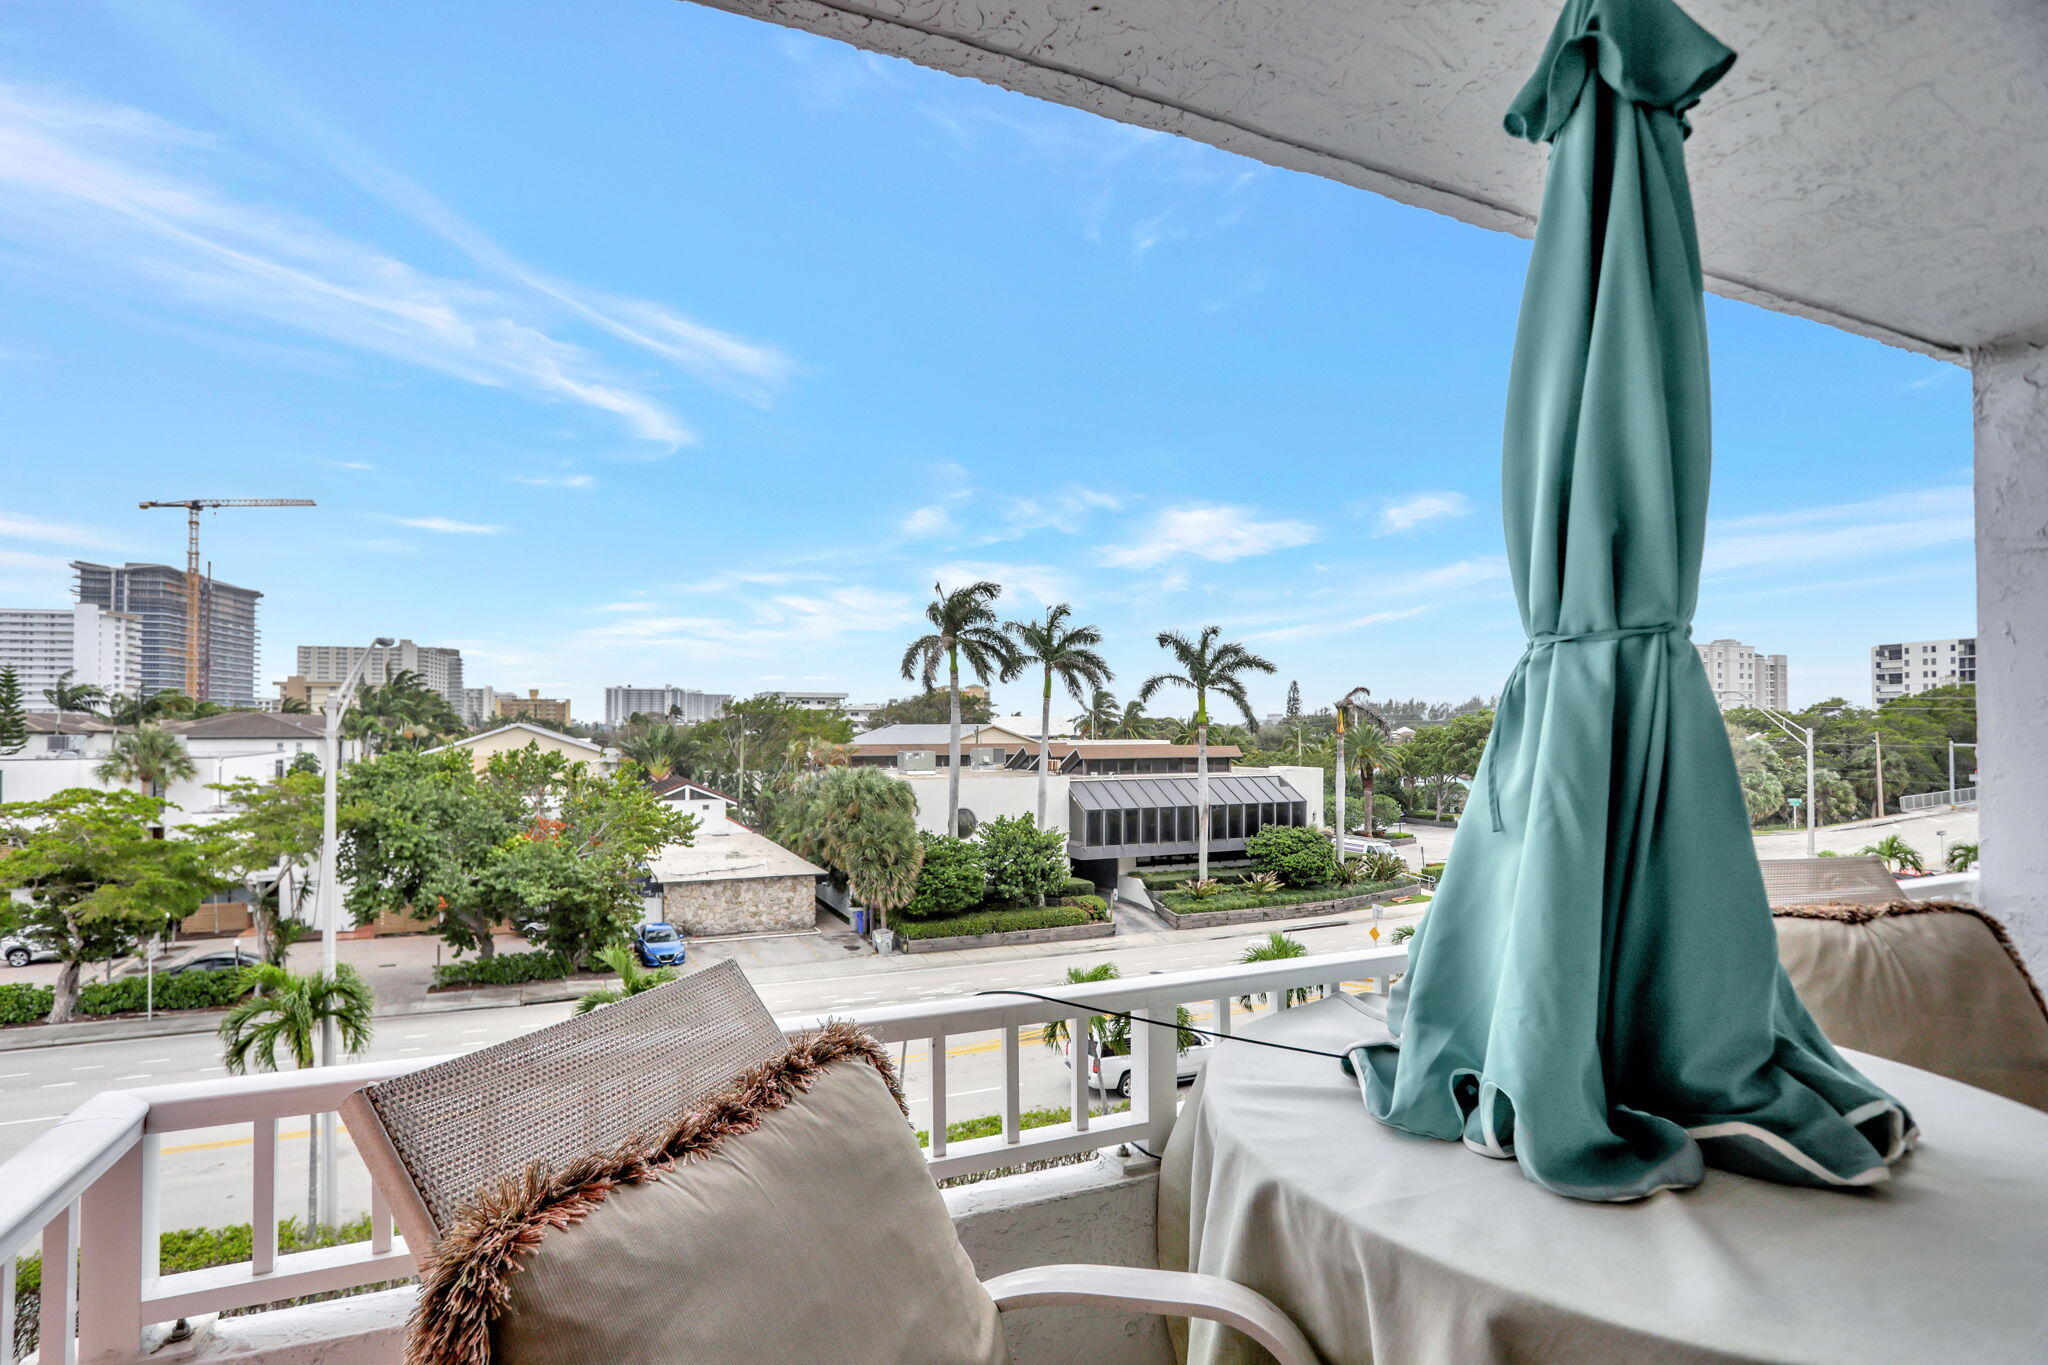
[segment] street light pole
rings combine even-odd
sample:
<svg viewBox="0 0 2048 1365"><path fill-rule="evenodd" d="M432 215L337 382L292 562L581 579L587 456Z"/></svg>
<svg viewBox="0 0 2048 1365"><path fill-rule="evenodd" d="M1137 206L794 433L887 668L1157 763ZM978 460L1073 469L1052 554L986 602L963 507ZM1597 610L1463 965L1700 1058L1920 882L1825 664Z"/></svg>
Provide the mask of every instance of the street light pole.
<svg viewBox="0 0 2048 1365"><path fill-rule="evenodd" d="M1721 697L1740 698L1787 734L1801 742L1804 749L1806 772L1806 786L1805 807L1808 857L1816 856L1816 784L1815 731L1813 727L1801 725L1773 708L1755 702L1750 693L1737 691L1716 693Z"/></svg>
<svg viewBox="0 0 2048 1365"><path fill-rule="evenodd" d="M332 978L338 969L337 806L342 720L372 654L393 646L393 639L380 636L350 667L342 683L330 692L324 704L322 836L318 880L315 890L315 917L322 934L322 973ZM336 1115L330 1111L317 1116L319 1145L318 1214L322 1224L333 1225L336 1213ZM339 1062L340 1043L337 1022L331 1015L322 1021L320 1064L328 1067Z"/></svg>

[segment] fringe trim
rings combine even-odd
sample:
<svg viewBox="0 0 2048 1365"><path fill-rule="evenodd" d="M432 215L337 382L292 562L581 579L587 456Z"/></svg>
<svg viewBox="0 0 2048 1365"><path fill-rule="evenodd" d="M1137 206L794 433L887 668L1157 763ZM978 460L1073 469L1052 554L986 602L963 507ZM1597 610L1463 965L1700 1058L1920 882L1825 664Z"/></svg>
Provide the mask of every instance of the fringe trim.
<svg viewBox="0 0 2048 1365"><path fill-rule="evenodd" d="M420 1259L421 1289L406 1332L405 1365L488 1365L492 1358L492 1326L509 1301L508 1280L548 1234L583 1221L617 1186L644 1183L680 1165L710 1157L728 1139L754 1131L767 1113L781 1109L810 1087L825 1067L846 1059L872 1064L907 1117L900 1081L882 1046L866 1030L839 1020L796 1039L781 1057L740 1072L723 1091L700 1101L657 1140L633 1137L609 1151L587 1154L553 1170L537 1164L486 1185L460 1209L435 1246Z"/></svg>
<svg viewBox="0 0 2048 1365"><path fill-rule="evenodd" d="M1949 901L1917 901L1904 899L1883 904L1864 904L1835 902L1773 908L1773 917L1824 920L1859 926L1877 919L1936 913L1959 913L1975 918L1988 930L2011 961L2044 1017L2048 1017L2048 1001L2002 923L1975 906Z"/></svg>

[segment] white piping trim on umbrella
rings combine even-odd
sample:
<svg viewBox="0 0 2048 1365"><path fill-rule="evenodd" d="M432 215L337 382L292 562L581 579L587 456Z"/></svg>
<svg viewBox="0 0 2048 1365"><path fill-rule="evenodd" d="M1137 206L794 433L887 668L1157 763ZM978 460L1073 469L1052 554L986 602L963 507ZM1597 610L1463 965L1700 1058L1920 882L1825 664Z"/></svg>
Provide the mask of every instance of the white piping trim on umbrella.
<svg viewBox="0 0 2048 1365"><path fill-rule="evenodd" d="M1696 1141L1738 1136L1754 1139L1800 1169L1830 1184L1851 1187L1872 1185L1888 1179L1891 1173L1886 1165L1880 1164L1846 1177L1837 1175L1780 1135L1753 1124L1737 1121L1728 1121L1685 1130Z"/></svg>

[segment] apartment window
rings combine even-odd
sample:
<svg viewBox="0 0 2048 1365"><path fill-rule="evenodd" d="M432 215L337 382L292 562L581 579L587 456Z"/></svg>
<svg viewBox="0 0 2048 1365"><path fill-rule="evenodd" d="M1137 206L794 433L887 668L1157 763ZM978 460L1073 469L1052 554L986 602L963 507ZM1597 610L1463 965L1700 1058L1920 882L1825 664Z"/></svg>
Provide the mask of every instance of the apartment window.
<svg viewBox="0 0 2048 1365"><path fill-rule="evenodd" d="M1196 811L1191 806L1178 809L1178 842L1190 843L1195 841L1195 832L1194 828Z"/></svg>
<svg viewBox="0 0 2048 1365"><path fill-rule="evenodd" d="M1122 813L1123 837L1121 841L1126 844L1135 844L1140 842L1140 812L1136 810L1127 810Z"/></svg>
<svg viewBox="0 0 2048 1365"><path fill-rule="evenodd" d="M1103 811L1091 810L1086 814L1084 843L1091 846L1101 846L1103 842Z"/></svg>
<svg viewBox="0 0 2048 1365"><path fill-rule="evenodd" d="M1155 808L1148 808L1142 811L1142 843L1151 844L1159 842L1159 810Z"/></svg>
<svg viewBox="0 0 2048 1365"><path fill-rule="evenodd" d="M1210 818L1211 826L1210 837L1213 842L1227 838L1228 821L1227 816L1228 808L1221 805L1211 806Z"/></svg>

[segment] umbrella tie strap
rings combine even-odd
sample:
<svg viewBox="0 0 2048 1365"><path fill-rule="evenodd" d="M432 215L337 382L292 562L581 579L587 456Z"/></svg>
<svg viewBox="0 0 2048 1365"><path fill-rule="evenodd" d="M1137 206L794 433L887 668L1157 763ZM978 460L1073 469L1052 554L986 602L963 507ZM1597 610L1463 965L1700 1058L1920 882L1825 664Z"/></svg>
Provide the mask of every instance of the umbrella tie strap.
<svg viewBox="0 0 2048 1365"><path fill-rule="evenodd" d="M1670 622L1658 625L1627 627L1572 633L1541 633L1531 636L1522 662L1538 648L1564 643L1606 641L1683 632L1689 638L1691 628L1689 623ZM1505 831L1497 780L1488 772L1487 793L1492 830L1497 834Z"/></svg>

